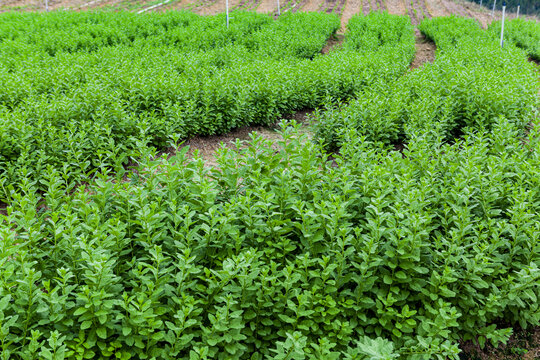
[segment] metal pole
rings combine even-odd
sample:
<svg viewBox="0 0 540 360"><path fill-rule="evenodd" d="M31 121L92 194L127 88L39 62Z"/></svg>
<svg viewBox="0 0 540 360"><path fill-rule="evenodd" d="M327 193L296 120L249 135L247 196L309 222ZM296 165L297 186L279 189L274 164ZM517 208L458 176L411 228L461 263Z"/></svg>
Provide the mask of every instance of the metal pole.
<svg viewBox="0 0 540 360"><path fill-rule="evenodd" d="M226 23L228 29L229 27L229 5L228 0L226 0Z"/></svg>
<svg viewBox="0 0 540 360"><path fill-rule="evenodd" d="M503 1L502 12L502 16L501 33L500 44L502 48L504 45L504 29L505 17L506 1Z"/></svg>
<svg viewBox="0 0 540 360"><path fill-rule="evenodd" d="M278 16L280 16L280 2L281 1L277 0L277 8Z"/></svg>
<svg viewBox="0 0 540 360"><path fill-rule="evenodd" d="M45 8L47 12L49 11L48 0L45 0Z"/></svg>
<svg viewBox="0 0 540 360"><path fill-rule="evenodd" d="M482 4L483 0L480 0L480 6L482 6Z"/></svg>
<svg viewBox="0 0 540 360"><path fill-rule="evenodd" d="M517 18L519 18L520 9L520 5L518 3L517 12Z"/></svg>
<svg viewBox="0 0 540 360"><path fill-rule="evenodd" d="M494 14L496 6L496 0L494 0L492 11L491 16L494 16Z"/></svg>

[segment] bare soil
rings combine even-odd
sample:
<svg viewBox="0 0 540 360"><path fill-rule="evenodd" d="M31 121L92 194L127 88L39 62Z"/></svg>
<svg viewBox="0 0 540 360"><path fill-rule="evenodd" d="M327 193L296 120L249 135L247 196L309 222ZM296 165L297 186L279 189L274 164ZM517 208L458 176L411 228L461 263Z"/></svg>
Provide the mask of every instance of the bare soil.
<svg viewBox="0 0 540 360"><path fill-rule="evenodd" d="M327 43L321 52L324 54L327 54L343 43L345 36L340 34L336 34L336 35L328 40Z"/></svg>
<svg viewBox="0 0 540 360"><path fill-rule="evenodd" d="M406 15L407 13L407 8L405 4L405 0L396 0L390 1L386 0L386 5L387 9L390 14L401 15Z"/></svg>
<svg viewBox="0 0 540 360"><path fill-rule="evenodd" d="M299 2L297 2L295 7L290 10L294 13L300 11L304 11L304 7L306 6L309 1L310 0L303 0Z"/></svg>
<svg viewBox="0 0 540 360"><path fill-rule="evenodd" d="M463 351L461 355L461 359L466 360L529 360L540 359L540 327L525 330L521 329L514 329L514 333L507 344L503 344L495 348L488 344L483 348L471 341L461 343L461 347Z"/></svg>
<svg viewBox="0 0 540 360"><path fill-rule="evenodd" d="M361 0L362 2L362 12L364 15L368 15L369 14L371 10L369 0Z"/></svg>
<svg viewBox="0 0 540 360"><path fill-rule="evenodd" d="M257 8L257 12L266 13L274 12L276 10L277 6L277 5L276 1L270 0L261 0ZM243 0L239 3L241 4L245 3L249 0Z"/></svg>
<svg viewBox="0 0 540 360"><path fill-rule="evenodd" d="M346 26L350 18L355 15L359 13L363 13L362 4L362 0L347 0L343 9L342 15L341 18L341 32L345 32Z"/></svg>
<svg viewBox="0 0 540 360"><path fill-rule="evenodd" d="M415 69L421 67L427 62L432 63L435 59L436 50L436 46L433 42L426 38L423 34L419 33L416 38L416 52L415 57L411 65L411 69Z"/></svg>
<svg viewBox="0 0 540 360"><path fill-rule="evenodd" d="M318 11L318 10L322 5L324 0L307 0L305 4L303 5L302 10L303 11Z"/></svg>

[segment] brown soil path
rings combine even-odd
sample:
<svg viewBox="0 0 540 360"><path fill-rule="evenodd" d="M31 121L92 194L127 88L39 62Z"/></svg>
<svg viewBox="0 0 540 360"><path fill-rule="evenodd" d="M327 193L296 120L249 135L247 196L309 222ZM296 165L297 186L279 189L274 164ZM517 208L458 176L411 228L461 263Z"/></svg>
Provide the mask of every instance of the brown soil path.
<svg viewBox="0 0 540 360"><path fill-rule="evenodd" d="M367 15L369 14L371 10L370 7L369 0L361 0L362 2L362 11L363 15Z"/></svg>
<svg viewBox="0 0 540 360"><path fill-rule="evenodd" d="M258 5L256 9L257 12L266 13L275 12L277 9L277 1L275 0L261 0ZM280 7L284 6L282 5L283 2L287 3L287 0L280 0Z"/></svg>
<svg viewBox="0 0 540 360"><path fill-rule="evenodd" d="M355 15L363 12L362 5L362 0L347 0L343 9L342 15L341 18L341 32L344 32L346 30L346 26L350 18Z"/></svg>
<svg viewBox="0 0 540 360"><path fill-rule="evenodd" d="M290 10L294 13L300 11L305 11L304 8L307 4L308 4L309 0L301 0L300 2L296 3L296 6Z"/></svg>
<svg viewBox="0 0 540 360"><path fill-rule="evenodd" d="M407 15L407 7L405 3L408 0L395 0L389 1L391 0L386 0L386 5L387 9L390 14L401 15Z"/></svg>
<svg viewBox="0 0 540 360"><path fill-rule="evenodd" d="M431 63L435 60L436 48L436 44L429 40L422 34L418 33L416 37L416 44L415 42L416 52L415 57L411 65L411 69L416 69L422 66L427 62Z"/></svg>
<svg viewBox="0 0 540 360"><path fill-rule="evenodd" d="M325 0L307 0L307 1L303 7L302 6L302 11L317 11L321 6L324 1Z"/></svg>
<svg viewBox="0 0 540 360"><path fill-rule="evenodd" d="M199 0L177 0L172 3L165 5L167 6L160 7L158 11L178 10L189 9L196 8L194 7L201 3L201 1Z"/></svg>
<svg viewBox="0 0 540 360"><path fill-rule="evenodd" d="M230 149L236 148L236 143L239 139L242 142L248 141L253 134L260 136L265 140L271 141L273 149L279 149L278 142L284 139L278 131L279 129L277 124L269 127L259 126L248 126L236 129L225 135L221 135L202 137L201 136L192 138L183 143L180 148L187 146L190 147L187 153L187 157L194 157L196 154L204 160L205 167L216 167L218 164L216 158L217 152L223 145ZM306 134L308 140L312 138L312 134L311 125L308 118L312 111L299 111L290 118L302 124L301 135ZM174 155L178 149L170 148L167 153Z"/></svg>
<svg viewBox="0 0 540 360"><path fill-rule="evenodd" d="M338 0L337 3L337 4L333 10L334 13L340 15L341 18L344 8L346 4L347 0Z"/></svg>

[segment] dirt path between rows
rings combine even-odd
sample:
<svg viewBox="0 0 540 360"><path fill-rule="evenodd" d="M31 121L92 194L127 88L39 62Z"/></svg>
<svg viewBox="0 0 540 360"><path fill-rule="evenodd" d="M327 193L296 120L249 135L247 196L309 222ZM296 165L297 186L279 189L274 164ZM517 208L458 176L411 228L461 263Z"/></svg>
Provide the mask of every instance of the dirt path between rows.
<svg viewBox="0 0 540 360"><path fill-rule="evenodd" d="M386 5L387 9L390 14L399 15L407 15L407 7L405 4L405 0L397 0L389 1L387 0Z"/></svg>
<svg viewBox="0 0 540 360"><path fill-rule="evenodd" d="M411 69L416 69L422 66L427 62L432 63L435 59L436 51L436 47L435 43L426 38L422 33L418 32L416 39L415 45L416 49L415 57L411 65Z"/></svg>
<svg viewBox="0 0 540 360"><path fill-rule="evenodd" d="M273 0L261 0L257 8L256 9L257 12L266 13L274 12L277 8L277 2ZM248 0L243 0L244 2Z"/></svg>
<svg viewBox="0 0 540 360"><path fill-rule="evenodd" d="M320 8L323 1L324 0L307 0L307 1L304 6L303 5L302 11L316 11Z"/></svg>
<svg viewBox="0 0 540 360"><path fill-rule="evenodd" d="M160 12L163 11L174 10L193 9L197 6L201 4L201 0L179 0L165 6L163 6L156 10Z"/></svg>
<svg viewBox="0 0 540 360"><path fill-rule="evenodd" d="M333 13L340 14L345 4L345 0L326 0L323 4L319 11L329 13Z"/></svg>
<svg viewBox="0 0 540 360"><path fill-rule="evenodd" d="M370 7L369 0L361 0L362 2L362 11L363 15L367 15L369 14L371 10Z"/></svg>
<svg viewBox="0 0 540 360"><path fill-rule="evenodd" d="M345 32L347 23L351 17L359 13L363 12L362 5L362 0L347 0L344 7L341 18L341 32Z"/></svg>
<svg viewBox="0 0 540 360"><path fill-rule="evenodd" d="M236 141L249 141L254 133L264 139L272 142L272 146L277 150L279 141L283 140L282 135L278 132L279 128L276 124L269 127L263 126L248 126L236 129L225 135L205 136L196 136L184 142L178 149L172 148L167 149L167 153L172 157L181 147L190 146L186 156L192 158L196 155L204 160L205 167L215 167L218 165L216 157L217 151L223 146L231 149L236 148ZM311 124L309 122L309 116L312 112L312 109L295 113L291 118L302 124L301 134L306 134L308 139L312 138Z"/></svg>

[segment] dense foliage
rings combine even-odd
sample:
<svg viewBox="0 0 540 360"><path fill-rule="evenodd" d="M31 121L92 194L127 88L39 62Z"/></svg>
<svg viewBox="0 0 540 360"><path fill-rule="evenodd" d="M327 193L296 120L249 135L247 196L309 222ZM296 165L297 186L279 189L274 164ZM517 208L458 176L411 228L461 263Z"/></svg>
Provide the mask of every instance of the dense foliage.
<svg viewBox="0 0 540 360"><path fill-rule="evenodd" d="M365 221L363 244L377 244L387 251L368 253L362 264L377 263L380 270L386 269L393 277L385 279L383 271L375 280L370 298L378 298L377 310L386 309L385 296L392 296L391 307L396 317L404 309L418 312L412 316L419 326L403 332L397 317L391 325L379 317L380 324L387 325L385 338L390 338L403 358L417 351L407 347L425 343L424 336L437 321L415 317L423 313L447 318L439 322L451 325L426 342L439 344L448 339L454 344L457 339L505 340L515 324L525 327L539 324L538 298L540 294L539 269L540 261L538 240L540 233L535 219L540 211L540 193L538 189L538 126L532 129L524 143L527 128L536 118L539 86L535 69L522 51L509 45L502 50L489 34L484 34L474 21L452 17L426 20L419 26L425 35L436 42L439 49L435 62L405 76L396 83L366 90L356 100L318 115L318 136L327 147L339 147L343 157L340 167L352 166L357 191L370 203L356 220ZM392 265L401 245L404 267ZM424 268L426 276L416 285L411 285L419 275L414 271ZM380 292L381 284L390 284L390 290ZM404 149L401 154L388 145ZM410 246L412 239L418 239L417 245ZM515 283L520 278L529 285ZM526 255L521 259L514 258L519 253ZM417 254L411 265L410 254Z"/></svg>
<svg viewBox="0 0 540 360"><path fill-rule="evenodd" d="M397 82L364 89L358 99L341 108L332 109L323 114L319 122L318 135L328 147L338 147L340 143L340 131L354 128L371 141L381 142L387 145L405 142L420 131L436 130L448 142L472 128L490 130L498 117L503 116L523 129L531 119L537 97L538 85L533 68L521 51L511 46L501 51L496 41L483 32L474 20L455 17L426 20L419 26L425 35L436 42L438 48L437 59L434 64L427 64L421 69L401 78Z"/></svg>
<svg viewBox="0 0 540 360"><path fill-rule="evenodd" d="M316 107L326 102L350 97L359 89L375 82L396 78L406 70L413 53L409 44L399 44L397 49L382 48L376 57L345 49L321 56L321 49L340 25L336 15L313 13L300 13L283 16L275 21L267 15L234 12L230 29L226 31L223 16L203 17L188 13L179 13L138 15L122 13L93 13L15 14L1 15L0 74L0 198L9 200L11 192L21 178L39 179L50 166L61 170L68 179L89 180L93 169L111 168L119 172L130 157L138 157L140 147L151 145L163 148L171 141L198 135L218 134L246 124L269 124L280 116L296 110ZM408 38L413 39L411 23L407 29Z"/></svg>
<svg viewBox="0 0 540 360"><path fill-rule="evenodd" d="M534 118L538 87L537 75L521 50L509 46L502 50L485 32L461 28L475 24L455 18L427 20L420 29L440 47L435 63L409 73L396 81L397 74L410 60L410 37L384 36L393 45L367 51L375 40L354 41L353 30L369 27L377 39L385 32L366 19L391 29L401 29L402 18L373 16L351 20L350 38L356 50L346 49L328 59L363 59L364 75L377 74L369 67L382 65L379 61L368 62L369 55L399 61L395 68L385 62L380 79L359 79L359 99L320 115L319 142L309 142L295 125L283 125L283 140L276 146L254 136L249 145L219 151L217 168L206 168L202 160L187 157L185 148L171 158L155 156L155 151L141 143L139 165L133 173L108 176L106 167L89 186L76 187L62 169L49 166L37 180L23 179L6 216L0 215L0 357L4 359L337 359L458 359L458 340L506 341L514 326L540 325L540 227L537 218L540 208L540 129L536 124L525 134L525 125ZM398 140L407 142L401 153L387 146ZM330 157L325 148L331 144L341 149Z"/></svg>
<svg viewBox="0 0 540 360"><path fill-rule="evenodd" d="M40 45L23 32L10 35L14 44L36 49L36 67L28 66L26 77L10 77L32 86L17 87L4 83L4 153L26 146L25 155L15 155L4 163L7 172L26 168L19 191L11 194L8 216L0 216L0 355L6 359L61 358L301 358L306 351L312 357L354 357L364 353L364 343L391 351L394 345L358 335L365 332L358 322L367 314L353 314L362 308L354 305L354 296L344 302L338 295L348 288L353 269L341 255L344 282L334 283L336 267L329 246L352 230L342 226L339 213L333 221L323 208L341 210L341 196L349 196L349 191L334 182L333 190L324 190L337 174L327 174L320 168L329 166L320 156L318 146L301 143L297 136L289 135L285 149L277 153L257 139L251 149L223 154L221 168L211 173L200 162L186 160L182 152L170 161L149 162L151 150L146 143L161 125L177 137L184 135L165 110L159 111L157 96L186 96L167 82L176 72L199 74L188 80L204 79L206 82L187 84L213 102L186 117L194 126L220 126L219 114L245 110L234 124L241 125L250 116L270 119L288 110L353 95L355 90L379 82L392 82L406 70L413 54L413 27L400 16L375 15L361 21L383 28L396 21L393 31L408 32L387 37L388 45L368 52L343 48L326 56L311 55L313 59L301 59L303 52L280 55L279 61L273 62L274 53L259 44L273 41L270 35L257 37L257 31L266 31L255 14L240 42L251 49L238 56L229 47L205 49L205 53L187 53L182 60L170 62L163 75L163 62L175 57L174 46L162 51L138 54L145 46L119 40L119 46L97 47L93 45L39 50ZM88 187L78 187L71 174L75 166L85 175L85 161L121 161L131 154L116 139L135 142L142 157L140 167L132 174L121 171L111 178L105 165ZM331 35L334 16L302 14L268 24L273 30L267 32L288 37L280 24L305 23ZM122 116L121 110L157 115L132 125ZM5 61L3 77L25 74L22 66ZM47 160L41 169L27 160L36 153ZM107 92L88 92L95 84L108 84ZM100 118L90 116L94 110L87 101L102 106ZM221 91L230 96L215 109ZM133 86L148 84L145 97ZM290 42L306 49L301 37ZM131 125L141 137L125 132ZM99 147L109 140L109 153ZM62 100L66 105L56 108L50 105ZM49 63L49 72L37 70ZM212 66L195 66L207 60ZM115 100L127 108L118 109ZM346 41L355 41L354 33ZM186 110L178 104L178 113Z"/></svg>
<svg viewBox="0 0 540 360"><path fill-rule="evenodd" d="M527 52L532 59L540 61L540 22L521 19L515 19L505 22L504 42L510 42L523 49ZM497 22L494 22L488 27L493 36L500 36L501 28L501 21Z"/></svg>

